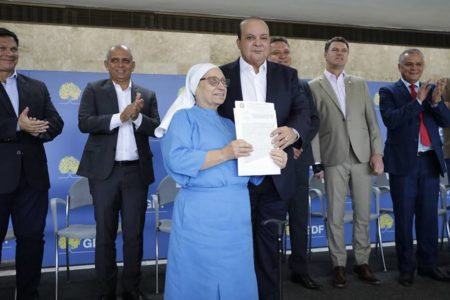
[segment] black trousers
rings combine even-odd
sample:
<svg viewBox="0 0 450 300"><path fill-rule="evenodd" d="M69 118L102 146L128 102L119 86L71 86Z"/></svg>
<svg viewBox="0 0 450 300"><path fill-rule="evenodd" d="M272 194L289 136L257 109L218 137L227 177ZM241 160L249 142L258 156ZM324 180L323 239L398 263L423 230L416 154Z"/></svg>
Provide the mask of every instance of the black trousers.
<svg viewBox="0 0 450 300"><path fill-rule="evenodd" d="M271 176L266 176L262 183L258 186L249 183L252 219L254 250L255 270L257 278L259 299L266 300L274 300L279 298L279 289L278 278L279 274L278 267L278 249L277 236L278 238L277 227L273 224L269 224L265 226L262 224L265 220L272 219L285 220L287 212L287 205L280 197L273 183Z"/></svg>
<svg viewBox="0 0 450 300"><path fill-rule="evenodd" d="M289 257L289 266L292 272L303 275L308 273L307 244L308 246L308 234L309 192L309 166L305 164L296 163L296 193L294 198L289 202L289 223L290 231L291 253Z"/></svg>
<svg viewBox="0 0 450 300"><path fill-rule="evenodd" d="M141 263L143 255L143 233L147 203L148 185L144 184L140 174L138 163L132 165L124 166L115 165L111 174L106 180L88 180L94 204L96 225L96 238L95 265L96 273L99 283L100 295L114 295L116 290L117 272L115 243L120 215L123 237L123 256L124 264L122 276L122 286L124 291L132 291L138 288L141 276Z"/></svg>
<svg viewBox="0 0 450 300"><path fill-rule="evenodd" d="M19 185L13 192L5 194L0 194L0 241L3 243L8 227L10 215L16 239L16 252L15 256L17 300L28 299L33 299L38 296L38 291L41 275L41 271L44 249L44 231L48 207L48 190L38 190L29 186L22 172Z"/></svg>

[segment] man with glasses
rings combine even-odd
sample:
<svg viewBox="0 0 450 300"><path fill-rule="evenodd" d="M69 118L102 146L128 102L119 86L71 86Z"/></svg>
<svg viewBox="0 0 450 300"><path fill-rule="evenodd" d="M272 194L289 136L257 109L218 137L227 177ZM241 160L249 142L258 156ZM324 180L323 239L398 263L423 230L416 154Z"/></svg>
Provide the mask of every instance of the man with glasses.
<svg viewBox="0 0 450 300"><path fill-rule="evenodd" d="M300 284L306 288L315 290L320 289L320 285L315 282L309 275L307 251L308 243L309 197L309 170L314 161L310 142L318 132L320 123L318 113L307 81L299 79L299 83L300 91L308 101L310 112L311 125L307 135L303 140L303 144L299 147L293 146L296 177L296 191L294 199L290 201L289 208L289 222L290 234L291 254L289 257L289 266L291 270L291 281ZM271 37L271 51L268 60L273 62L291 66L291 60L290 46L287 39L283 37Z"/></svg>
<svg viewBox="0 0 450 300"><path fill-rule="evenodd" d="M263 222L270 219L285 220L288 206L295 193L295 173L292 146L296 142L300 143L309 131L310 121L308 102L300 94L296 69L267 61L270 48L269 26L261 19L256 17L250 17L240 22L236 43L242 55L239 59L231 63L221 66L224 75L231 80L226 99L223 105L219 107L219 113L223 116L233 120L234 101L238 100L274 103L279 128L272 132L273 146L285 150L288 154L288 162L286 168L282 170L280 175L266 176L260 186L249 184L250 197L252 212L253 235L255 264L260 299L278 299L280 291L278 274L277 243L277 228L272 224L264 225Z"/></svg>
<svg viewBox="0 0 450 300"><path fill-rule="evenodd" d="M63 122L51 101L49 93L44 83L17 73L16 68L19 57L19 41L16 34L4 28L0 28L0 166L0 246L3 242L7 231L10 215L16 239L16 279L17 299L39 299L38 288L41 276L41 268L44 250L44 230L48 207L48 190L50 186L44 143L52 140L62 132Z"/></svg>
<svg viewBox="0 0 450 300"><path fill-rule="evenodd" d="M115 299L117 274L115 241L120 217L123 235L123 253L124 265L122 275L122 299L147 299L139 290L141 261L143 256L143 232L147 203L148 187L154 180L151 150L149 144L149 136L154 136L154 130L160 124L155 93L133 83L130 78L135 66L130 48L124 45L116 45L109 49L104 64L110 75L109 79L89 83L83 92L78 115L78 125L81 132L89 134L80 163L77 174L89 178L90 191L93 197L96 225L96 246L95 265L100 291L99 299Z"/></svg>

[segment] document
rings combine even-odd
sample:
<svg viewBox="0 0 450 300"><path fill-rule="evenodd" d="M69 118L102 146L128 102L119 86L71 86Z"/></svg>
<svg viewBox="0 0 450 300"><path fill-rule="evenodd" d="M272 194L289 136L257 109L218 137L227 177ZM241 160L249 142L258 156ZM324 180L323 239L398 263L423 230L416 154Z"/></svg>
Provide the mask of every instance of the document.
<svg viewBox="0 0 450 300"><path fill-rule="evenodd" d="M272 138L270 136L271 132L277 128L276 114L273 103L264 103L253 101L235 101L234 115L237 139L242 139L253 146L253 152L247 157L238 158L238 176L245 176L277 175L281 173L280 169L273 161L270 156L270 152L274 147L271 142Z"/></svg>

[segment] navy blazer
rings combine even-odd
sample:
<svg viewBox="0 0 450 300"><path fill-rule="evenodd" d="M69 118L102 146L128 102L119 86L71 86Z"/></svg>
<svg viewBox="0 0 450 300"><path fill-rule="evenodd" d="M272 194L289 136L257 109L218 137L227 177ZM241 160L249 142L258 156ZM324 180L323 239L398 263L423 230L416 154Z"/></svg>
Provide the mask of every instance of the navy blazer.
<svg viewBox="0 0 450 300"><path fill-rule="evenodd" d="M300 92L297 72L295 69L279 64L267 61L267 82L266 101L274 103L278 125L279 127L286 126L294 128L299 132L301 138L308 136L310 125L310 117L309 106L304 94ZM225 102L218 108L219 114L234 121L233 109L235 101L243 99L241 85L239 59L238 60L220 67L226 78L230 79L230 84L227 90L227 96ZM288 160L286 168L282 170L280 175L276 175L272 176L273 180L278 192L283 200L287 201L294 196L295 190L295 173L292 146L285 149L288 154Z"/></svg>
<svg viewBox="0 0 450 300"><path fill-rule="evenodd" d="M307 100L309 105L310 115L310 129L307 134L303 139L303 142L300 146L302 147L303 151L300 157L296 160L296 164L301 165L305 165L309 166L314 164L314 160L312 151L311 142L319 130L320 122L319 114L310 89L308 82L305 80L299 79L299 85L301 93L303 93ZM293 147L298 147L295 143Z"/></svg>
<svg viewBox="0 0 450 300"><path fill-rule="evenodd" d="M9 193L17 188L21 174L23 171L29 185L36 189L43 190L48 190L50 186L47 164L47 159L43 144L54 139L58 135L62 132L64 123L51 101L48 90L44 83L21 74L17 74L17 84L19 100L19 114L27 107L29 107L28 117L34 117L40 120L46 120L50 123L47 132L35 137L24 131L17 131L18 117L15 112L11 102L3 86L0 87L0 193Z"/></svg>
<svg viewBox="0 0 450 300"><path fill-rule="evenodd" d="M111 131L109 128L112 115L118 113L119 109L117 97L112 80L101 80L88 84L83 93L80 104L78 118L78 125L81 132L90 134L85 146L77 173L79 175L94 179L104 180L109 176L112 171L114 165L118 133L118 127ZM152 154L149 143L149 136L154 136L154 130L159 126L160 121L155 93L133 83L131 90L131 98L134 102L137 92L140 92L144 102L144 106L141 111L142 117L142 122L138 129L133 126L139 158L140 172L145 184L151 184L154 180Z"/></svg>
<svg viewBox="0 0 450 300"><path fill-rule="evenodd" d="M392 174L401 175L407 175L411 169L411 164L415 164L417 160L419 129L420 124L419 113L423 111L424 122L429 134L432 146L437 155L441 176L446 170L443 154L442 145L439 133L439 127L450 127L450 112L441 100L436 107L432 107L431 97L434 86L430 91L421 106L417 101L412 99L408 90L402 80L397 81L397 82L381 88L379 91L380 101L380 110L383 121L387 129L387 138L385 143L384 158L385 171Z"/></svg>

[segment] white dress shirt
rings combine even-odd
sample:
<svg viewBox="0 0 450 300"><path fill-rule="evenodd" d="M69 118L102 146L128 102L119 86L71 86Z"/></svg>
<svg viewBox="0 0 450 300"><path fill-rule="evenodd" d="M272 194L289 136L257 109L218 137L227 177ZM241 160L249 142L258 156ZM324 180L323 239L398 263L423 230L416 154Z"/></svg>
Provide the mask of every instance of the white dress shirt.
<svg viewBox="0 0 450 300"><path fill-rule="evenodd" d="M136 129L141 125L142 120L142 116L140 113L135 121L127 120L126 122L122 123L120 119L120 114L131 102L131 80L128 87L128 88L124 90L117 84L113 82L117 97L119 109L119 113L113 115L111 119L110 126L110 131L119 126L118 135L116 148L116 152L115 161L131 161L139 159L136 142L134 134L133 123Z"/></svg>
<svg viewBox="0 0 450 300"><path fill-rule="evenodd" d="M420 136L420 132L419 130L418 137L418 142L419 140L418 147L418 152L425 152L433 149L434 148L430 145L431 146L426 146L422 144ZM409 86L412 84L408 82L401 78L402 82L404 83L406 87L408 92L410 93L411 91ZM417 94L419 87L420 89L420 82L418 81L414 83L416 92ZM420 105L422 105L422 103L418 100L417 100Z"/></svg>
<svg viewBox="0 0 450 300"><path fill-rule="evenodd" d="M339 102L340 108L345 118L346 114L346 97L345 84L344 80L346 76L346 74L344 71L337 77L333 74L326 70L324 72L325 77L327 78L331 85Z"/></svg>
<svg viewBox="0 0 450 300"><path fill-rule="evenodd" d="M267 62L265 61L259 68L259 72L257 73L255 72L253 66L249 65L242 57L239 59L240 69L240 73L242 96L244 101L249 101L266 102L267 78ZM240 99L234 99L237 100L242 100Z"/></svg>
<svg viewBox="0 0 450 300"><path fill-rule="evenodd" d="M259 72L256 74L252 65L248 64L241 56L239 60L240 67L240 71L241 89L243 98L242 101L249 101L266 102L267 86L267 60L259 67ZM291 128L296 136L295 142L301 137L295 128Z"/></svg>
<svg viewBox="0 0 450 300"><path fill-rule="evenodd" d="M4 87L7 94L10 99L12 105L17 116L19 116L19 111L18 113L19 107L19 100L17 84L17 73L15 70L12 75L7 78L6 77L6 82L2 82L3 87Z"/></svg>

